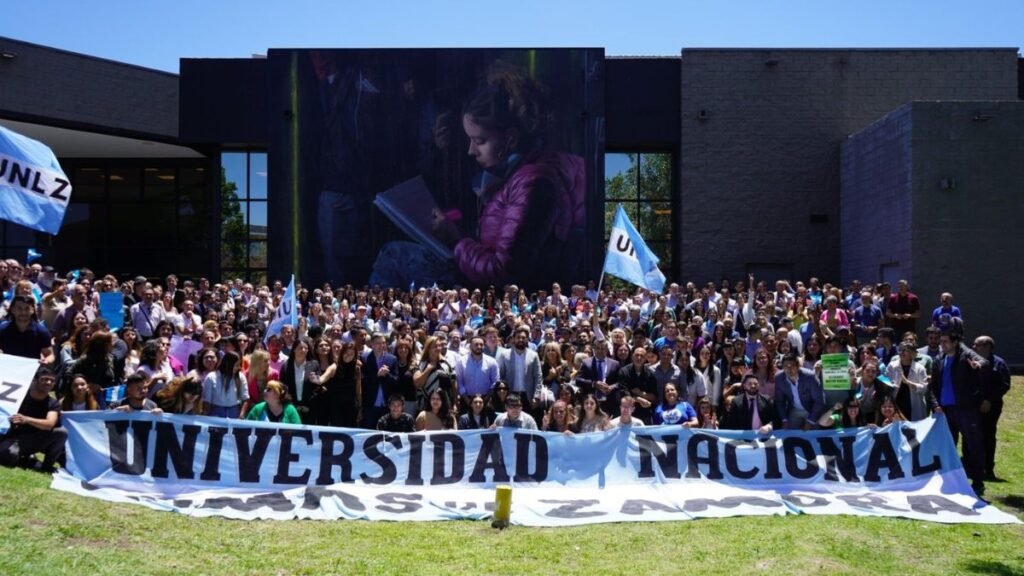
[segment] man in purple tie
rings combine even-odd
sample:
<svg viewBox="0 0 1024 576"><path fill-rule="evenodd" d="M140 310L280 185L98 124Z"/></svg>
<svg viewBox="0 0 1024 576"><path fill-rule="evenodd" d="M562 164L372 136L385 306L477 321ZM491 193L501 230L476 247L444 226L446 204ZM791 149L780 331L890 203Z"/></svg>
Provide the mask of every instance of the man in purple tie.
<svg viewBox="0 0 1024 576"><path fill-rule="evenodd" d="M759 382L755 374L749 373L743 377L743 394L736 395L732 400L730 408L722 422L722 429L741 430L755 430L761 435L769 435L779 424L774 401L758 394Z"/></svg>

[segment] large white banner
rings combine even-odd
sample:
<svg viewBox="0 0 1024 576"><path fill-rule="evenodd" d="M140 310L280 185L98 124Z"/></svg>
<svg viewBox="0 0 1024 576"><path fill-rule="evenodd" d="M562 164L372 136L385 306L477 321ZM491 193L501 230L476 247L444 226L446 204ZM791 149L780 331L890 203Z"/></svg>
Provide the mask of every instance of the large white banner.
<svg viewBox="0 0 1024 576"><path fill-rule="evenodd" d="M241 519L334 519L409 520L480 519L491 515L495 485L513 485L512 523L534 526L553 526L626 521L658 521L746 515L837 514L905 517L939 522L1015 523L1020 521L973 497L943 418L878 429L782 433L762 439L751 432L704 431L662 426L573 436L512 430L402 434L165 415L82 412L63 415L69 433L67 470L55 475L54 488L111 501L136 503L195 516L222 516Z"/></svg>

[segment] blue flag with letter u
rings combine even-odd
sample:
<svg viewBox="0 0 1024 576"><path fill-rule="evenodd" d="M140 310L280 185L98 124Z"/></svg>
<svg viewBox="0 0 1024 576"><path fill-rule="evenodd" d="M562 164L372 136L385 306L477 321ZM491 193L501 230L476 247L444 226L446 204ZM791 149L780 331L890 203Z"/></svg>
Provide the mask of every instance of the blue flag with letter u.
<svg viewBox="0 0 1024 576"><path fill-rule="evenodd" d="M54 235L59 231L70 199L72 188L51 149L39 142L0 126L0 218L36 230Z"/></svg>
<svg viewBox="0 0 1024 576"><path fill-rule="evenodd" d="M663 293L665 277L658 267L659 259L649 248L628 218L623 208L619 204L613 223L603 271L607 273L657 293Z"/></svg>
<svg viewBox="0 0 1024 576"><path fill-rule="evenodd" d="M276 310L273 318L268 327L265 337L265 343L272 336L280 333L282 328L285 324L289 324L293 326L297 326L296 294L295 290L294 275L292 275L290 282Z"/></svg>

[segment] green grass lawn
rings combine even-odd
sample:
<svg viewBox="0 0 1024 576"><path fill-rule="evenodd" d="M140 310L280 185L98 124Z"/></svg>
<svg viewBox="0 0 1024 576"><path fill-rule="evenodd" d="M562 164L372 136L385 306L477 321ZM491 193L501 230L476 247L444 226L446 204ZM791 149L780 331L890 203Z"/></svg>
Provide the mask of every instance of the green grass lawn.
<svg viewBox="0 0 1024 576"><path fill-rule="evenodd" d="M833 516L752 517L661 523L608 524L584 527L548 529L514 527L501 532L490 529L489 522L375 523L360 521L240 521L194 518L127 505L119 505L50 490L48 477L27 471L0 469L0 575L35 574L436 574L723 574L957 574L1024 575L1024 526L946 525L908 520ZM988 485L988 496L997 506L1024 519L1024 378L1017 377L1001 422L997 473L1008 481Z"/></svg>

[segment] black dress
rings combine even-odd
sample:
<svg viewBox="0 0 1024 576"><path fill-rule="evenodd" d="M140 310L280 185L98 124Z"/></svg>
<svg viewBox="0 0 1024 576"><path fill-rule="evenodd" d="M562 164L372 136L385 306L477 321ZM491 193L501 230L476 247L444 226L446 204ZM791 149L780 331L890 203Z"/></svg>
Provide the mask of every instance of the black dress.
<svg viewBox="0 0 1024 576"><path fill-rule="evenodd" d="M323 383L327 391L329 414L328 418L330 426L354 428L358 426L357 416L360 407L357 401L357 388L359 369L354 361L350 363L338 363L334 374L330 379Z"/></svg>

